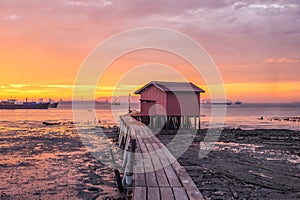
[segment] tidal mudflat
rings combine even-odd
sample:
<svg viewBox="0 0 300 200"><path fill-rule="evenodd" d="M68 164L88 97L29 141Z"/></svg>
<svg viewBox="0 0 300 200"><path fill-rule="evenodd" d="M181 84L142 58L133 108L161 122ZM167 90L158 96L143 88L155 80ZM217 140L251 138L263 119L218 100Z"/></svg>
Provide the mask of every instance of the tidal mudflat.
<svg viewBox="0 0 300 200"><path fill-rule="evenodd" d="M94 158L86 149L82 143L76 131L74 124L70 123L63 123L51 126L35 121L30 121L8 122L2 121L0 124L0 199L116 199L121 198L116 187L113 170ZM113 129L105 129L107 134L113 133Z"/></svg>
<svg viewBox="0 0 300 200"><path fill-rule="evenodd" d="M210 199L300 199L300 132L287 130L252 130L230 129L226 129L222 131L221 136L212 151L203 159L198 159L199 145L206 135L207 130L203 130L199 131L189 149L178 159L180 164L185 167L191 177L205 198ZM170 131L158 136L164 144L168 144L173 139L174 135Z"/></svg>

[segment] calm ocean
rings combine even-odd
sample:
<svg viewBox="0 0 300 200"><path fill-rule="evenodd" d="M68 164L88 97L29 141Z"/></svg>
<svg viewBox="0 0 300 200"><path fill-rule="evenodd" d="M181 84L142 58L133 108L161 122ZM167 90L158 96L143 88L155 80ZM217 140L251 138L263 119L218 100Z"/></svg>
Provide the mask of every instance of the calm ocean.
<svg viewBox="0 0 300 200"><path fill-rule="evenodd" d="M277 117L300 117L300 104L249 104L245 103L240 105L231 105L227 106L226 118L224 127L229 128L254 129L281 129L300 130L300 122L270 120L270 118ZM36 123L34 122L40 123L44 121L65 122L69 122L73 121L73 113L71 105L67 103L61 103L56 109L40 110L0 110L0 123L2 124L7 122L11 124L12 122L15 126L19 123L29 122ZM118 123L118 116L127 113L128 109L128 105L119 105L112 108L96 108L97 120L101 119L101 122L107 125L114 125ZM202 105L201 112L202 115L201 120L202 129L208 126L210 118L210 105ZM90 115L90 111L86 110L80 112ZM135 104L131 106L135 110L139 105ZM92 123L96 120L91 118L88 123ZM260 117L263 117L263 120L259 120Z"/></svg>

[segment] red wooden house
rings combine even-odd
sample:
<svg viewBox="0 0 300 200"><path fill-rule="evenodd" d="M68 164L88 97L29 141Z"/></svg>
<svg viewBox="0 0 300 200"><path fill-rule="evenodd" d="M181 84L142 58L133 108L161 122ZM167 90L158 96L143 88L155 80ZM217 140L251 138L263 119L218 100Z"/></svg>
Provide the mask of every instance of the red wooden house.
<svg viewBox="0 0 300 200"><path fill-rule="evenodd" d="M206 92L192 83L184 82L166 82L152 81L136 91L135 90L135 94L140 94L140 115L149 118L151 124L151 117L155 119L154 117L161 119L162 115L166 121L168 127L175 128L179 128L180 124L183 125L183 120L186 120L186 126L190 126L188 121L193 117L196 127L196 118L200 118L200 93Z"/></svg>

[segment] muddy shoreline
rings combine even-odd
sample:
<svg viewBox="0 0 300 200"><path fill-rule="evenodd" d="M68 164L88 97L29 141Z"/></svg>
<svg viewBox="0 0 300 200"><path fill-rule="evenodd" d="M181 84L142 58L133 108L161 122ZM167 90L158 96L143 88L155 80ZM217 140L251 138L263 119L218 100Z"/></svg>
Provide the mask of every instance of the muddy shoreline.
<svg viewBox="0 0 300 200"><path fill-rule="evenodd" d="M84 199L120 199L121 197L116 186L113 170L97 160L90 154L82 143L76 131L76 127L72 124L64 124L48 126L39 122L26 122L16 125L6 122L0 126L0 199ZM115 134L112 128L105 128L106 135Z"/></svg>
<svg viewBox="0 0 300 200"><path fill-rule="evenodd" d="M207 130L198 131L197 135L190 147L178 160L181 165L184 166L203 195L207 199L300 199L300 133L296 131L284 130L252 130L230 129L224 129L221 135L213 150L205 158L201 159L198 157L199 149L199 144L205 137ZM167 145L171 141L174 136L171 131L165 132L158 136L163 143Z"/></svg>
<svg viewBox="0 0 300 200"><path fill-rule="evenodd" d="M97 160L89 153L76 132L74 124L62 124L50 126L40 123L25 122L21 124L0 124L0 199L122 199L116 186L113 170ZM207 130L198 131L190 147L178 160L185 168L206 199L300 199L300 133L296 131L282 130L256 130L224 129L214 149L202 160L198 156L200 143L205 137ZM175 131L163 131L157 136L166 146L174 137ZM113 128L105 128L105 135L115 144L118 136Z"/></svg>

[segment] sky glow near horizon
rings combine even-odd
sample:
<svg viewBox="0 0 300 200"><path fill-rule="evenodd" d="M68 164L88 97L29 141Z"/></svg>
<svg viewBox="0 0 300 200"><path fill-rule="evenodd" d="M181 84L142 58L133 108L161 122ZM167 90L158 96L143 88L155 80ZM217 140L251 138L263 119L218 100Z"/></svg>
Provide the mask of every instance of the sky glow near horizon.
<svg viewBox="0 0 300 200"><path fill-rule="evenodd" d="M171 29L181 32L192 38L205 48L220 70L225 86L228 99L239 100L246 102L284 102L299 101L300 97L300 53L300 2L296 0L285 1L281 0L273 1L238 1L234 0L222 1L212 0L208 1L196 0L181 1L177 0L156 0L152 1L140 0L54 0L50 1L34 0L0 0L0 38L1 42L0 51L0 99L15 97L21 99L28 98L49 98L71 100L73 87L76 76L81 65L93 48L106 39L128 29L147 27L159 27ZM144 50L125 55L114 61L97 88L96 96L126 96L134 90L146 82L145 75L156 80L177 81L182 80L162 66L157 70L149 70L149 66L134 71L123 78L119 85L114 85L131 66L139 66L149 63L159 63L173 67L188 80L206 89L204 78L195 73L189 63L179 57L166 52L150 50ZM204 99L209 97L208 93L203 95Z"/></svg>

